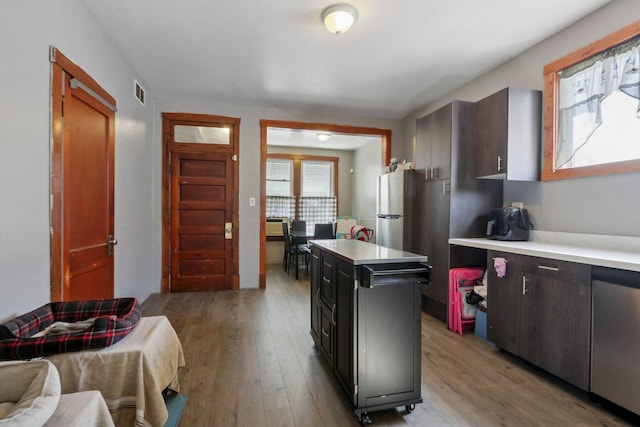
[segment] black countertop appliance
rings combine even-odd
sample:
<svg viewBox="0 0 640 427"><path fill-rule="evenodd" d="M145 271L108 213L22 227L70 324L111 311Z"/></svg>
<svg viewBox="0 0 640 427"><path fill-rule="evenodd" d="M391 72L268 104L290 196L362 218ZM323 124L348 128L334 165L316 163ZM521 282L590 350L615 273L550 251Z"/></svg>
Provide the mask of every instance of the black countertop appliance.
<svg viewBox="0 0 640 427"><path fill-rule="evenodd" d="M487 239L510 241L526 241L529 237L529 230L533 228L526 209L519 208L511 206L489 210L486 234Z"/></svg>

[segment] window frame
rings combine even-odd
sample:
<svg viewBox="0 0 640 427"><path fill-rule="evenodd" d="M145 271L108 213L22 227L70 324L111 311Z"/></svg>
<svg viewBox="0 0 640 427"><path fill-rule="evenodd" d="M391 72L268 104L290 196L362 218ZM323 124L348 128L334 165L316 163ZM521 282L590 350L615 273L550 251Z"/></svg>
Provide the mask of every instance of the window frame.
<svg viewBox="0 0 640 427"><path fill-rule="evenodd" d="M298 218L299 204L302 189L301 184L302 174L302 161L321 161L333 163L333 189L334 197L336 197L336 211L339 211L338 176L339 157L320 156L299 154L279 153L267 153L267 159L287 159L293 161L293 174L292 178L293 182L293 195L296 199L295 216Z"/></svg>
<svg viewBox="0 0 640 427"><path fill-rule="evenodd" d="M561 169L553 170L556 155L559 109L559 75L562 70L600 54L616 46L640 36L640 20L601 39L571 53L545 66L543 70L545 84L544 93L544 135L543 168L541 175L542 181L604 175L640 171L640 159Z"/></svg>
<svg viewBox="0 0 640 427"><path fill-rule="evenodd" d="M295 196L294 191L294 163L293 159L286 159L279 158L273 160L285 160L291 163L290 177L289 181L290 193L288 197L290 197ZM266 189L267 187L266 185L269 181L273 181L276 182L276 180L269 180L268 176L267 175L265 182L265 195L267 196L271 196L267 193ZM267 158L267 169L268 167L268 162L271 158ZM268 175L268 170L267 173Z"/></svg>

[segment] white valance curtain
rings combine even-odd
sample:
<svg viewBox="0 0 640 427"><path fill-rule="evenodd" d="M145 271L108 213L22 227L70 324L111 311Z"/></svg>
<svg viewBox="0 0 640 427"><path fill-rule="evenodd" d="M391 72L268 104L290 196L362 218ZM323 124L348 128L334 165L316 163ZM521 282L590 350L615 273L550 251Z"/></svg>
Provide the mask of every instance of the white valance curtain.
<svg viewBox="0 0 640 427"><path fill-rule="evenodd" d="M562 71L560 75L559 86L559 109L558 140L554 170L560 169L571 161L577 150L587 142L589 138L602 122L601 109L601 103L609 95L614 92L619 91L640 100L640 43L640 39L635 39L624 44L606 51L588 60ZM640 101L636 112L640 117Z"/></svg>

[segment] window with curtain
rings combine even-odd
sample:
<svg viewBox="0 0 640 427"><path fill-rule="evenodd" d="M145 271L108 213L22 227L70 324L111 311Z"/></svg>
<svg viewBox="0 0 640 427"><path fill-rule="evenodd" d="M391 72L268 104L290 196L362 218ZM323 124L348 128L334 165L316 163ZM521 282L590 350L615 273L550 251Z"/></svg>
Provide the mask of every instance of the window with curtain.
<svg viewBox="0 0 640 427"><path fill-rule="evenodd" d="M337 213L337 200L334 196L333 175L333 163L325 161L305 161L303 160L301 164L301 195L299 203L299 218L306 221L310 227L318 223L330 223L335 222Z"/></svg>
<svg viewBox="0 0 640 427"><path fill-rule="evenodd" d="M543 180L557 179L634 171L640 171L640 25L633 24L545 66L545 140Z"/></svg>
<svg viewBox="0 0 640 427"><path fill-rule="evenodd" d="M293 193L293 161L286 159L268 159L266 166L266 192L265 209L267 218L294 218L296 209L296 199Z"/></svg>
<svg viewBox="0 0 640 427"><path fill-rule="evenodd" d="M337 211L337 176L338 158L305 155L285 154L269 154L267 160L266 205L267 217L284 216L294 219L305 220L310 230L317 223L324 223L335 222ZM290 212L290 215L279 215L284 212ZM278 186L286 181L287 185Z"/></svg>
<svg viewBox="0 0 640 427"><path fill-rule="evenodd" d="M559 124L558 141L554 169L585 166L640 158L640 90L640 58L639 53L640 39L635 39L561 72L559 84Z"/></svg>

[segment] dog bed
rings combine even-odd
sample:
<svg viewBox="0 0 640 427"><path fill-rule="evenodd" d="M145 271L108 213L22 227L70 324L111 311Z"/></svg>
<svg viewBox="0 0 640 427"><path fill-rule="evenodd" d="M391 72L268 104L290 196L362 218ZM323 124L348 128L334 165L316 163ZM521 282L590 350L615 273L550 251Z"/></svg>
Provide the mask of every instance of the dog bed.
<svg viewBox="0 0 640 427"><path fill-rule="evenodd" d="M137 324L140 318L137 300L133 298L119 298L117 299L91 300L50 303L15 318L0 325L0 360L11 360L28 359L60 353L108 347L124 338Z"/></svg>

